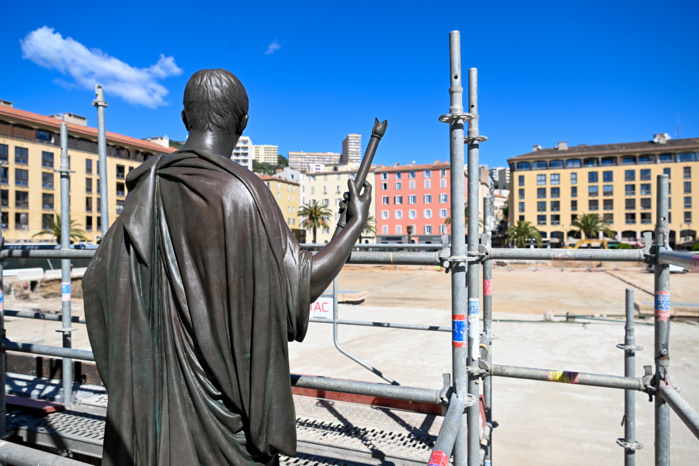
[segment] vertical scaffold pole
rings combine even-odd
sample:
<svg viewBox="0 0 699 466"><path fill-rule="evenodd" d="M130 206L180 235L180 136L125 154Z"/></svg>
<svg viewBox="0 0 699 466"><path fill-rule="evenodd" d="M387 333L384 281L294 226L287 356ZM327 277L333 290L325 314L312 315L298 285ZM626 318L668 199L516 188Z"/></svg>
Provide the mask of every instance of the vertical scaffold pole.
<svg viewBox="0 0 699 466"><path fill-rule="evenodd" d="M451 199L451 256L465 257L466 253L465 234L464 149L464 118L460 117L463 113L460 37L459 31L451 31L450 36L450 120L450 155ZM468 389L467 362L467 348L465 339L466 327L466 271L465 262L452 263L451 275L452 301L452 338L453 342L452 361L455 392L463 399ZM467 460L467 429L466 416L461 416L453 453L455 466L464 466Z"/></svg>
<svg viewBox="0 0 699 466"><path fill-rule="evenodd" d="M483 343L485 347L486 354L485 356L488 363L492 363L492 260L486 259L483 263L483 321L484 325L483 334ZM490 466L492 462L493 429L492 410L492 377L484 377L484 402L486 423L490 428L489 438L485 455L484 466ZM484 242L487 247L492 246L492 233L490 227L493 214L493 199L491 195L484 198Z"/></svg>
<svg viewBox="0 0 699 466"><path fill-rule="evenodd" d="M469 123L468 136L465 140L468 144L468 248L468 255L475 258L478 254L479 236L479 184L480 174L479 161L478 95L478 77L476 68L470 68L468 78L468 97L469 107L468 112L473 116ZM478 368L480 335L479 328L479 278L480 266L478 262L472 260L468 265L468 365ZM480 466L480 403L478 402L467 409L468 429L468 466ZM470 374L468 384L468 392L478 401L479 391L478 376Z"/></svg>
<svg viewBox="0 0 699 466"><path fill-rule="evenodd" d="M0 438L4 439L6 435L6 403L5 380L5 375L6 365L4 343L3 343L6 337L6 332L4 324L4 282L3 278L4 270L4 261L0 256ZM0 253L4 247L4 238L2 230L2 226L0 223Z"/></svg>
<svg viewBox="0 0 699 466"><path fill-rule="evenodd" d="M61 206L61 250L67 252L70 248L70 169L68 155L68 137L67 126L64 121L60 126L60 141L61 145L60 168ZM71 312L71 270L70 259L63 258L61 262L62 280L62 327L56 331L62 332L62 342L64 348L72 348L71 325L72 321ZM63 403L70 409L72 399L72 359L63 357L62 364Z"/></svg>
<svg viewBox="0 0 699 466"><path fill-rule="evenodd" d="M624 418L625 438L616 440L618 444L624 447L625 451L625 466L635 466L635 450L642 448L641 444L635 441L635 390L625 390L624 401ZM618 346L625 351L625 377L635 378L635 351L643 349L635 345L634 312L634 290L630 288L626 288L626 315L625 338L624 344Z"/></svg>
<svg viewBox="0 0 699 466"><path fill-rule="evenodd" d="M657 210L655 234L656 240L656 258L654 266L655 276L655 307L654 348L655 370L655 386L656 390L655 403L655 464L661 466L670 464L670 407L664 399L658 395L661 380L668 381L669 358L670 300L669 266L660 263L657 259L657 253L667 248L669 235L668 222L669 198L668 175L657 175Z"/></svg>
<svg viewBox="0 0 699 466"><path fill-rule="evenodd" d="M100 178L99 182L100 190L100 206L101 228L102 237L109 229L108 194L107 163L106 152L105 108L108 106L104 99L104 91L101 85L95 85L96 98L93 102L93 106L97 106L98 126L98 145L99 167L98 174Z"/></svg>

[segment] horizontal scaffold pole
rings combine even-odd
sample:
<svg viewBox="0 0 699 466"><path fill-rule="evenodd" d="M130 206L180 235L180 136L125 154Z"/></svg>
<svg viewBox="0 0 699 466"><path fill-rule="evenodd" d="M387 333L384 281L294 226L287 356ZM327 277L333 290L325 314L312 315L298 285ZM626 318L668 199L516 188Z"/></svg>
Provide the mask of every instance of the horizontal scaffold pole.
<svg viewBox="0 0 699 466"><path fill-rule="evenodd" d="M55 455L51 453L31 448L2 440L0 440L0 462L17 466L33 466L37 465L54 466L87 466L88 463L79 462L71 459Z"/></svg>
<svg viewBox="0 0 699 466"><path fill-rule="evenodd" d="M577 249L537 249L515 248L489 248L481 247L481 250L486 251L487 256L491 259L496 260L558 260L581 261L607 261L630 262L639 262L644 261L645 255L645 251L641 249L631 250L616 250L594 249L585 250Z"/></svg>
<svg viewBox="0 0 699 466"><path fill-rule="evenodd" d="M366 321L346 320L339 320L336 322L340 325L365 326L369 327L402 329L411 330L431 331L448 332L452 331L451 327L432 325L410 324L383 322ZM310 321L316 323L324 323L333 324L332 320L320 318L311 318Z"/></svg>
<svg viewBox="0 0 699 466"><path fill-rule="evenodd" d="M699 253L686 253L666 250L662 249L658 255L658 260L661 264L674 265L694 270L699 270Z"/></svg>
<svg viewBox="0 0 699 466"><path fill-rule="evenodd" d="M644 385L641 378L636 378L589 373L540 369L500 365L491 365L489 372L490 375L495 376L552 382L613 388L643 391Z"/></svg>
<svg viewBox="0 0 699 466"><path fill-rule="evenodd" d="M90 361L94 361L94 356L92 351L67 348L39 345L28 343L24 343L14 342L4 338L3 347L6 351L13 351L27 353L44 355L58 357L62 357Z"/></svg>
<svg viewBox="0 0 699 466"><path fill-rule="evenodd" d="M66 251L53 249L3 249L0 255L1 259L14 258L26 258L49 259L60 259L64 258L69 259L91 259L97 250L83 249L79 249Z"/></svg>
<svg viewBox="0 0 699 466"><path fill-rule="evenodd" d="M367 251L356 251L352 252L347 262L351 264L410 265L418 265L433 266L440 265L440 252L411 252L405 251L389 252Z"/></svg>

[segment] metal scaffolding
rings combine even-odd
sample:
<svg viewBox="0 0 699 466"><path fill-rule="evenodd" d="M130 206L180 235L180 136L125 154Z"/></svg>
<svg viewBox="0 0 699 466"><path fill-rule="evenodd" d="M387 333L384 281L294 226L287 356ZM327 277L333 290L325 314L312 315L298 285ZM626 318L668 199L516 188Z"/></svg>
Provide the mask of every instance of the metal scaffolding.
<svg viewBox="0 0 699 466"><path fill-rule="evenodd" d="M443 245L410 245L411 252L394 245L358 245L347 262L357 264L432 265L446 267L451 274L452 327L344 320L339 319L337 279L333 287L333 320L310 320L333 324L335 346L344 354L390 383L370 383L311 376L291 375L291 386L375 396L417 402L440 403L445 409L446 415L429 461L430 465L446 466L452 457L456 466L492 465L493 376L624 389L625 437L616 441L625 449L625 465L634 465L636 451L642 447L635 439L635 391L643 392L655 398L655 465L670 465L670 409L674 411L699 439L699 416L675 390L669 378L669 328L670 312L669 265L673 264L699 270L699 255L669 251L668 246L668 176L659 174L655 242L646 234L644 250L560 250L492 248L490 231L493 221L492 193L483 204L484 233L479 239L479 144L487 139L479 134L477 70L473 68L468 71L468 111L464 112L459 31L452 31L449 37L450 59L450 109L439 120L449 124L451 160L451 244L444 240ZM635 352L642 349L635 345L632 290L626 290L626 333L624 343L617 346L624 351L625 373L618 376L499 365L493 363L492 328L492 261L501 259L525 260L620 261L642 261L655 266L655 341L654 348L655 372L649 365L642 377L635 377ZM340 347L337 330L341 324L423 331L451 332L452 371L444 386L431 389L401 386L385 374ZM62 348L10 341L5 334L4 312L0 312L0 333L2 340L0 359L0 436L6 436L5 395L5 352L10 351L64 357L62 388L63 403L72 403L71 359L94 361L91 351L71 349L71 323L81 322L70 316L70 270L63 268ZM0 305L4 305L2 272L4 259L20 257L72 259L93 257L95 248L73 248L64 240L60 249L5 245L0 231ZM17 445L0 442L0 460L17 464L44 461L48 464L76 464L37 450L25 451ZM70 172L62 127L61 191L64 232L69 224L68 188ZM99 113L100 133L104 133L104 94L98 86L96 104ZM102 228L107 223L106 184L102 189ZM101 155L100 182L106 183L106 163ZM483 399L485 428L481 434L480 395ZM44 318L36 313L13 313L18 317ZM467 192L461 178L468 167ZM468 198L468 236L466 231L465 204ZM468 161L465 165L464 144L468 149ZM464 135L464 122L470 125ZM321 245L304 245L310 249ZM482 283L478 280L482 268Z"/></svg>

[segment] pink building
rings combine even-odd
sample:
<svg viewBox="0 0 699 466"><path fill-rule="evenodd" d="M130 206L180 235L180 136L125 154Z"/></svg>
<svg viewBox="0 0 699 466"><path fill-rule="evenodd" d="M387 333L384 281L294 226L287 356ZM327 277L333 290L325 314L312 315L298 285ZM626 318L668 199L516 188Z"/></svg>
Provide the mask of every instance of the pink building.
<svg viewBox="0 0 699 466"><path fill-rule="evenodd" d="M446 234L450 231L444 223L446 218L450 216L450 163L437 161L433 164L423 165L397 165L378 168L375 173L374 195L376 200L376 227L377 243L407 242L409 232L413 243L439 243L441 235ZM466 176L463 181L466 185Z"/></svg>

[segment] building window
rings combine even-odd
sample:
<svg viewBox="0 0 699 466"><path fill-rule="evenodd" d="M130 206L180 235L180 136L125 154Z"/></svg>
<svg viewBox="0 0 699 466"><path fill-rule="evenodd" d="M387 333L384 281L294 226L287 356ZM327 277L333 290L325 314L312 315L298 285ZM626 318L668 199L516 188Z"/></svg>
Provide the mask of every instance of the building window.
<svg viewBox="0 0 699 466"><path fill-rule="evenodd" d="M570 174L571 180L571 184L577 184L578 179L577 174L578 173L574 172Z"/></svg>
<svg viewBox="0 0 699 466"><path fill-rule="evenodd" d="M415 179L416 177L416 172L414 171L410 171L408 172L409 178L410 179Z"/></svg>
<svg viewBox="0 0 699 466"><path fill-rule="evenodd" d="M520 212L524 212L525 210L525 203L523 202L519 202L519 210Z"/></svg>
<svg viewBox="0 0 699 466"><path fill-rule="evenodd" d="M691 167L683 167L683 178L686 179L691 179Z"/></svg>
<svg viewBox="0 0 699 466"><path fill-rule="evenodd" d="M663 174L668 176L668 179L671 179L671 169L669 168L663 168Z"/></svg>
<svg viewBox="0 0 699 466"><path fill-rule="evenodd" d="M28 164L28 148L18 147L16 145L15 150L15 163L18 164Z"/></svg>
<svg viewBox="0 0 699 466"><path fill-rule="evenodd" d="M93 168L92 162L94 162L90 159L86 159L85 162L86 175L87 174L92 174L92 166Z"/></svg>
<svg viewBox="0 0 699 466"><path fill-rule="evenodd" d="M9 172L8 167L0 167L0 184L8 184L8 174Z"/></svg>
<svg viewBox="0 0 699 466"><path fill-rule="evenodd" d="M439 217L442 218L447 218L448 214L448 213L447 209L440 209L439 213Z"/></svg>
<svg viewBox="0 0 699 466"><path fill-rule="evenodd" d="M537 175L537 185L546 185L546 175L542 174L541 175Z"/></svg>
<svg viewBox="0 0 699 466"><path fill-rule="evenodd" d="M551 215L551 225L560 225L560 215L558 214L554 214L556 215Z"/></svg>
<svg viewBox="0 0 699 466"><path fill-rule="evenodd" d="M525 197L525 190L523 189L519 189L518 191L518 195L519 199L524 199Z"/></svg>
<svg viewBox="0 0 699 466"><path fill-rule="evenodd" d="M684 183L684 194L689 194L692 192L691 185L691 181L687 181L685 182Z"/></svg>
<svg viewBox="0 0 699 466"><path fill-rule="evenodd" d="M93 179L91 178L86 178L86 193L92 193L93 191Z"/></svg>
<svg viewBox="0 0 699 466"><path fill-rule="evenodd" d="M627 184L626 186L625 184L625 195L627 196L631 196L635 195L635 185L631 184Z"/></svg>
<svg viewBox="0 0 699 466"><path fill-rule="evenodd" d="M389 205L389 196L382 196L382 205Z"/></svg>
<svg viewBox="0 0 699 466"><path fill-rule="evenodd" d="M604 199L603 202L603 210L607 211L609 210L613 210L613 199Z"/></svg>
<svg viewBox="0 0 699 466"><path fill-rule="evenodd" d="M571 203L571 210L573 211L577 211L578 207L578 205L577 200L572 200Z"/></svg>
<svg viewBox="0 0 699 466"><path fill-rule="evenodd" d="M430 209L425 209L423 213L424 218L428 219L431 218L432 218L432 210Z"/></svg>
<svg viewBox="0 0 699 466"><path fill-rule="evenodd" d="M591 197L597 197L599 192L599 186L595 185L588 187L588 196Z"/></svg>
<svg viewBox="0 0 699 466"><path fill-rule="evenodd" d="M560 183L560 174L551 174L550 177L550 184L553 185L559 185Z"/></svg>
<svg viewBox="0 0 699 466"><path fill-rule="evenodd" d="M551 201L550 205L550 209L552 212L556 212L560 211L560 201Z"/></svg>
<svg viewBox="0 0 699 466"><path fill-rule="evenodd" d="M382 234L384 234L384 235L388 234L388 227L387 225L383 225L382 228Z"/></svg>
<svg viewBox="0 0 699 466"><path fill-rule="evenodd" d="M408 196L409 204L416 204L417 195L410 195Z"/></svg>
<svg viewBox="0 0 699 466"><path fill-rule="evenodd" d="M625 209L628 210L635 210L636 202L636 200L632 198L627 198L629 199L625 199Z"/></svg>
<svg viewBox="0 0 699 466"><path fill-rule="evenodd" d="M432 200L432 195L428 194L427 194L423 196L423 202L426 204L431 204Z"/></svg>
<svg viewBox="0 0 699 466"><path fill-rule="evenodd" d="M29 207L28 198L29 200L29 193L26 191L16 191L15 194L15 208L22 209L28 209Z"/></svg>
<svg viewBox="0 0 699 466"><path fill-rule="evenodd" d="M636 214L634 213L626 213L625 216L625 223L628 224L636 224Z"/></svg>
<svg viewBox="0 0 699 466"><path fill-rule="evenodd" d="M640 180L642 181L646 181L651 180L651 170L649 169L641 169L640 172Z"/></svg>
<svg viewBox="0 0 699 466"><path fill-rule="evenodd" d="M691 222L692 224L692 212L690 211L685 211L684 214L684 223L690 224Z"/></svg>
<svg viewBox="0 0 699 466"><path fill-rule="evenodd" d="M51 210L55 209L54 208L54 195L50 193L42 193L42 209Z"/></svg>
<svg viewBox="0 0 699 466"><path fill-rule="evenodd" d="M116 203L116 214L119 215L122 213L124 206L124 201L122 200L117 200ZM288 219L288 222L291 223L291 220L293 219Z"/></svg>
<svg viewBox="0 0 699 466"><path fill-rule="evenodd" d="M603 195L606 196L613 196L613 185L603 185Z"/></svg>
<svg viewBox="0 0 699 466"><path fill-rule="evenodd" d="M402 203L403 196L394 196L394 204L397 205L401 205Z"/></svg>
<svg viewBox="0 0 699 466"><path fill-rule="evenodd" d="M116 195L119 196L125 196L125 184L122 182L117 182L116 185ZM291 200L289 198L289 195L287 195L287 200Z"/></svg>
<svg viewBox="0 0 699 466"><path fill-rule="evenodd" d="M0 144L0 160L4 161L8 161L9 159L9 146L6 144Z"/></svg>
<svg viewBox="0 0 699 466"><path fill-rule="evenodd" d="M446 234L447 232L447 226L443 224L442 224L440 225L439 226L439 234Z"/></svg>
<svg viewBox="0 0 699 466"><path fill-rule="evenodd" d="M91 197L86 197L86 212L92 212L93 208L93 198Z"/></svg>
<svg viewBox="0 0 699 466"><path fill-rule="evenodd" d="M537 215L537 225L546 225L546 215Z"/></svg>
<svg viewBox="0 0 699 466"><path fill-rule="evenodd" d="M432 234L432 226L430 225L425 225L424 228L424 234Z"/></svg>
<svg viewBox="0 0 699 466"><path fill-rule="evenodd" d="M687 196L685 197L684 198L684 208L691 208L692 206L692 200L691 196Z"/></svg>
<svg viewBox="0 0 699 466"><path fill-rule="evenodd" d="M15 229L18 230L28 230L28 214L26 213L16 213L15 216Z"/></svg>
<svg viewBox="0 0 699 466"><path fill-rule="evenodd" d="M426 178L431 178L431 170L424 170L423 173L423 177ZM441 170L441 176L442 178L446 177L446 170Z"/></svg>
<svg viewBox="0 0 699 466"><path fill-rule="evenodd" d="M445 179L441 179L440 182L440 188L447 188L447 180Z"/></svg>
<svg viewBox="0 0 699 466"><path fill-rule="evenodd" d="M518 217L518 221L525 221L525 216L523 215L519 215Z"/></svg>
<svg viewBox="0 0 699 466"><path fill-rule="evenodd" d="M524 175L519 175L518 178L518 182L520 186L524 186Z"/></svg>
<svg viewBox="0 0 699 466"><path fill-rule="evenodd" d="M560 188L556 187L557 188L551 188L551 198L559 198L560 196Z"/></svg>
<svg viewBox="0 0 699 466"><path fill-rule="evenodd" d="M0 207L5 208L9 207L9 190L8 190L2 189L4 190L0 190Z"/></svg>
<svg viewBox="0 0 699 466"><path fill-rule="evenodd" d="M402 227L401 225L397 225L395 230L396 232L396 234L402 234Z"/></svg>
<svg viewBox="0 0 699 466"><path fill-rule="evenodd" d="M381 173L381 180L387 180L388 178L388 173Z"/></svg>
<svg viewBox="0 0 699 466"><path fill-rule="evenodd" d="M447 203L448 201L448 195L446 194L440 194L439 197L439 203Z"/></svg>
<svg viewBox="0 0 699 466"><path fill-rule="evenodd" d="M402 211L403 210L396 210L394 213L395 219L401 219L403 218Z"/></svg>
<svg viewBox="0 0 699 466"><path fill-rule="evenodd" d="M415 180L410 180L409 183L409 188L410 190L414 190L415 188Z"/></svg>
<svg viewBox="0 0 699 466"><path fill-rule="evenodd" d="M604 213L603 216L604 221L608 224L608 225L613 223L614 222L613 217L613 213Z"/></svg>
<svg viewBox="0 0 699 466"><path fill-rule="evenodd" d="M409 219L416 219L417 217L417 215L416 210L409 210Z"/></svg>
<svg viewBox="0 0 699 466"><path fill-rule="evenodd" d="M395 185L395 190L402 190L402 182L396 182Z"/></svg>
<svg viewBox="0 0 699 466"><path fill-rule="evenodd" d="M651 208L651 198L641 198L640 201L640 206L642 210L650 210Z"/></svg>
<svg viewBox="0 0 699 466"><path fill-rule="evenodd" d="M609 183L613 182L613 172L611 171L604 171L603 174L603 182L605 183Z"/></svg>
<svg viewBox="0 0 699 466"><path fill-rule="evenodd" d="M630 181L635 181L635 170L625 170L625 181L629 182Z"/></svg>
<svg viewBox="0 0 699 466"><path fill-rule="evenodd" d="M383 210L382 212L381 210L381 218L384 219L388 219L389 217L389 212L387 210Z"/></svg>
<svg viewBox="0 0 699 466"><path fill-rule="evenodd" d="M52 152L42 151L42 167L53 168L54 166L54 155Z"/></svg>
<svg viewBox="0 0 699 466"><path fill-rule="evenodd" d="M571 197L577 197L578 191L576 186L572 186L574 187L571 187Z"/></svg>
<svg viewBox="0 0 699 466"><path fill-rule="evenodd" d="M540 199L545 199L546 197L546 188L537 188L537 198Z"/></svg>
<svg viewBox="0 0 699 466"><path fill-rule="evenodd" d="M382 184L381 182L382 190L388 190L388 184L387 182L383 182Z"/></svg>
<svg viewBox="0 0 699 466"><path fill-rule="evenodd" d="M440 172L440 177L442 178L446 178L447 176L447 170L445 169L441 169ZM431 171L427 170L424 173L426 178L431 176Z"/></svg>
<svg viewBox="0 0 699 466"><path fill-rule="evenodd" d="M53 189L54 187L54 173L50 173L42 172L42 188L47 189Z"/></svg>
<svg viewBox="0 0 699 466"><path fill-rule="evenodd" d="M644 212L640 213L640 223L643 224L650 224L651 222L651 213L649 212Z"/></svg>
<svg viewBox="0 0 699 466"><path fill-rule="evenodd" d="M643 195L651 195L651 184L641 184L640 187L640 194Z"/></svg>
<svg viewBox="0 0 699 466"><path fill-rule="evenodd" d="M588 210L593 211L597 211L599 210L599 206L598 201L597 199L592 199L588 201Z"/></svg>
<svg viewBox="0 0 699 466"><path fill-rule="evenodd" d="M396 172L394 175L394 179L397 180L402 179L402 173L400 172Z"/></svg>
<svg viewBox="0 0 699 466"><path fill-rule="evenodd" d="M588 183L597 183L598 181L598 172L594 171L592 171L588 173Z"/></svg>
<svg viewBox="0 0 699 466"><path fill-rule="evenodd" d="M547 205L546 201L538 201L537 204L537 211L540 212L545 212L546 210Z"/></svg>
<svg viewBox="0 0 699 466"><path fill-rule="evenodd" d="M28 186L28 172L27 170L19 169L15 169L15 184L18 186Z"/></svg>
<svg viewBox="0 0 699 466"><path fill-rule="evenodd" d="M431 189L431 180L427 179L423 181L425 182L424 183L425 189Z"/></svg>

